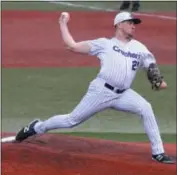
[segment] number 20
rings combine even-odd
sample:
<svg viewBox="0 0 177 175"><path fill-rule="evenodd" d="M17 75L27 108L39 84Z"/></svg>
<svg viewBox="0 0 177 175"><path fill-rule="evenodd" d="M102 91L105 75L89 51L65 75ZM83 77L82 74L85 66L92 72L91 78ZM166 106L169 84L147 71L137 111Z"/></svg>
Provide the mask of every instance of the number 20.
<svg viewBox="0 0 177 175"><path fill-rule="evenodd" d="M135 60L133 61L132 62L132 70L134 71L138 68L139 64L139 62Z"/></svg>

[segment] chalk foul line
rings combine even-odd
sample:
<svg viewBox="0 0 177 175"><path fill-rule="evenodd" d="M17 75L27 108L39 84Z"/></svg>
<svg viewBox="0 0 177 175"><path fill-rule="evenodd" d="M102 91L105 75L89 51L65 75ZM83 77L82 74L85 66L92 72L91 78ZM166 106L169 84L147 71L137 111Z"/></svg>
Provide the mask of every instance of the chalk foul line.
<svg viewBox="0 0 177 175"><path fill-rule="evenodd" d="M76 4L69 2L68 2L49 0L48 2L52 3L59 4L63 5L68 6L79 8L89 9L94 10L100 10L110 12L115 12L118 11L110 8L104 9L106 8L104 8L93 6L88 6L81 4ZM177 20L177 18L176 17L163 15L156 14L140 13L133 13L136 15L150 17L162 19L175 20Z"/></svg>

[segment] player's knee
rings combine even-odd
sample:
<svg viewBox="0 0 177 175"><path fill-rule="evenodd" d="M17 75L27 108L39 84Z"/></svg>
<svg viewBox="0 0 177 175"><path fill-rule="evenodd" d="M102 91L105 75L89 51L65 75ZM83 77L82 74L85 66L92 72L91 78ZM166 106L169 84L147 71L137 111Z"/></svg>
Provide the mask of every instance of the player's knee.
<svg viewBox="0 0 177 175"><path fill-rule="evenodd" d="M151 113L152 113L152 107L150 103L149 102L146 102L142 103L139 109L138 113L142 116L144 116L144 114Z"/></svg>
<svg viewBox="0 0 177 175"><path fill-rule="evenodd" d="M148 102L146 102L143 107L143 111L142 109L143 114L146 113L146 114L149 113L151 114L152 112L152 107L150 103Z"/></svg>

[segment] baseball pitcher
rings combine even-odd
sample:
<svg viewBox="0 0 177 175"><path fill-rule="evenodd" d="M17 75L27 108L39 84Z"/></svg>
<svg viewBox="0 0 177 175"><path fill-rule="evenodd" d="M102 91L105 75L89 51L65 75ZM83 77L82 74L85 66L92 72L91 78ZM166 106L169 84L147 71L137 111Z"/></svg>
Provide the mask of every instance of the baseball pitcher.
<svg viewBox="0 0 177 175"><path fill-rule="evenodd" d="M71 113L62 115L56 115L44 121L36 119L20 130L16 136L16 141L22 141L33 135L48 132L46 131L62 128L71 128L87 120L96 113L104 110L110 108L120 111L129 112L136 114L142 119L145 132L150 140L152 152L152 159L162 163L174 163L174 160L165 153L159 130L151 104L131 88L131 84L135 77L138 69L144 69L147 73L147 77L152 86L152 90L158 90L166 88L167 84L164 80L156 63L156 60L151 52L147 48L147 47L137 40L133 39L133 34L135 31L135 26L141 23L141 19L133 17L129 12L123 12L119 13L115 16L113 24L115 28L115 35L110 39L104 37L93 40L91 40L76 42L70 33L67 24L70 18L69 14L66 12L62 12L59 21L62 38L66 45L71 51L98 57L100 61L100 71L96 77L89 85L87 92Z"/></svg>

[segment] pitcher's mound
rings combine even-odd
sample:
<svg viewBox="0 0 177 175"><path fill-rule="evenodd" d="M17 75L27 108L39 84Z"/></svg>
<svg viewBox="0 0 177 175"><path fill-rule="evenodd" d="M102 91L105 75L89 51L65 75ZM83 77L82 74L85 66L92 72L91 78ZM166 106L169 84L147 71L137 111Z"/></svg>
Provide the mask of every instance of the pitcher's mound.
<svg viewBox="0 0 177 175"><path fill-rule="evenodd" d="M45 134L32 137L23 142L19 143L6 143L2 144L2 174L5 175L175 175L176 165L171 165L161 164L151 160L151 152L149 144L131 143L125 143L119 142L85 138L77 137L55 134ZM176 144L168 144L164 146L166 150L170 156L176 157ZM2 136L7 136L7 133L3 133Z"/></svg>

